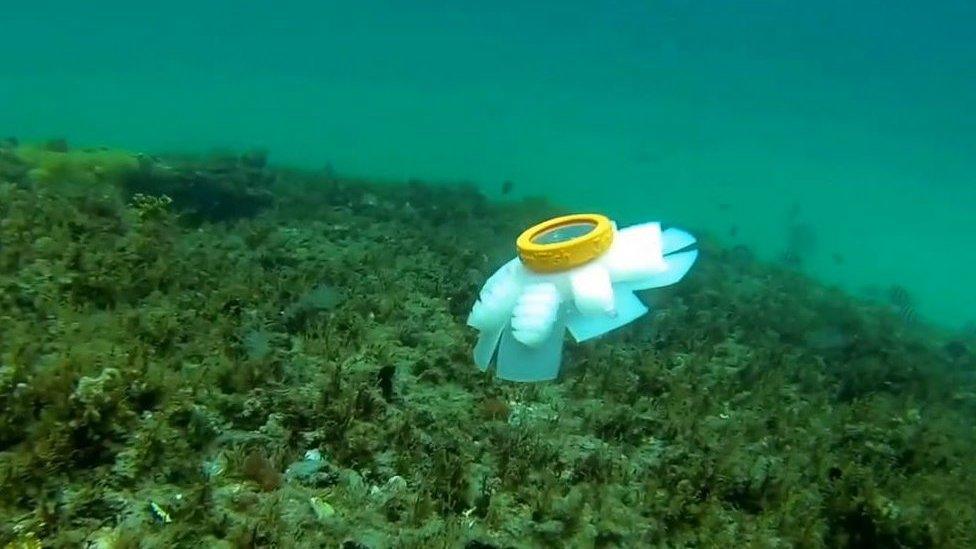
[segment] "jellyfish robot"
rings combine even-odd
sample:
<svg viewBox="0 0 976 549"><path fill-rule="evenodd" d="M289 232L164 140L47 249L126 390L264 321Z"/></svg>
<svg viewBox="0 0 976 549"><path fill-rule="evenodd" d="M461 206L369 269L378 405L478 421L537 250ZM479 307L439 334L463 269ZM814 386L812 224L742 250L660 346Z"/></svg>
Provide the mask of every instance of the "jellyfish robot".
<svg viewBox="0 0 976 549"><path fill-rule="evenodd" d="M559 373L565 330L578 342L590 340L629 323L646 314L649 309L633 292L671 285L682 279L697 259L696 239L690 234L677 228L662 228L659 222L649 222L618 229L613 221L599 214L579 214L554 218L527 229L516 240L517 256L497 270L485 283L466 323L480 332L474 351L474 362L485 372L494 365L495 377L520 382L535 382L555 379Z"/></svg>

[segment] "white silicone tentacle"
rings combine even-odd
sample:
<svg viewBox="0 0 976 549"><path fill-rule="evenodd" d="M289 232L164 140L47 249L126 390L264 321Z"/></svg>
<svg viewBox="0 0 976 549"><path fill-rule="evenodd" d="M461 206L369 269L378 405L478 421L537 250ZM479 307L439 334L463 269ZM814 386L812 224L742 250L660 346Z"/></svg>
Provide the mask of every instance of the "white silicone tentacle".
<svg viewBox="0 0 976 549"><path fill-rule="evenodd" d="M621 283L620 286L631 290L643 290L671 285L678 282L685 276L692 266L697 258L698 254L697 250L685 251L665 256L667 268L664 272L659 273L640 279Z"/></svg>
<svg viewBox="0 0 976 549"><path fill-rule="evenodd" d="M534 346L529 346L517 340L514 333L510 330L505 330L501 338L498 352L497 365L495 373L498 378L510 381L523 382L532 382L547 381L557 378L560 369L565 328L563 321L557 320L547 337Z"/></svg>
<svg viewBox="0 0 976 549"><path fill-rule="evenodd" d="M575 270L570 276L570 284L576 308L583 314L602 315L614 315L614 292L610 275L606 268L598 263L591 263Z"/></svg>
<svg viewBox="0 0 976 549"><path fill-rule="evenodd" d="M666 267L662 252L662 236L659 223L646 223L623 229L617 234L610 249L600 260L610 272L614 282L618 282L639 279L664 271Z"/></svg>
<svg viewBox="0 0 976 549"><path fill-rule="evenodd" d="M501 268L486 281L480 293L478 301L474 305L468 318L467 324L481 331L495 331L506 324L515 305L521 291L520 279L517 274L517 259L509 262Z"/></svg>
<svg viewBox="0 0 976 549"><path fill-rule="evenodd" d="M512 313L511 321L512 333L516 340L530 347L541 344L551 334L557 318L561 299L557 288L552 282L541 282L526 286L519 297Z"/></svg>
<svg viewBox="0 0 976 549"><path fill-rule="evenodd" d="M648 308L630 291L618 287L615 295L616 309L617 313L615 317L586 315L576 310L570 312L567 316L566 323L570 333L577 342L583 342L603 335L613 330L628 324L648 312Z"/></svg>
<svg viewBox="0 0 976 549"><path fill-rule="evenodd" d="M494 356L503 332L508 326L506 323L493 329L480 332L478 339L473 352L475 364L483 371L488 369Z"/></svg>

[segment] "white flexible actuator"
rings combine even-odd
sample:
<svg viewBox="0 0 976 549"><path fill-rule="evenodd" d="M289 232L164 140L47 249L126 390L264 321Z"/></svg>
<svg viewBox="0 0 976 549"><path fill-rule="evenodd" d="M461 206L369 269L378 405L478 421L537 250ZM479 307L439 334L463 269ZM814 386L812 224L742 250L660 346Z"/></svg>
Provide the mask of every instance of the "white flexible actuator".
<svg viewBox="0 0 976 549"><path fill-rule="evenodd" d="M565 329L569 331L577 342L582 342L600 336L629 323L647 313L648 309L633 292L674 284L683 278L697 258L698 250L689 248L697 241L691 234L676 228L661 229L660 222L651 222L614 230L613 243L603 255L584 265L556 273L540 273L530 270L516 257L501 267L486 281L468 319L468 324L480 332L474 352L475 363L484 371L496 362L495 375L501 379L527 382L553 380L559 373Z"/></svg>

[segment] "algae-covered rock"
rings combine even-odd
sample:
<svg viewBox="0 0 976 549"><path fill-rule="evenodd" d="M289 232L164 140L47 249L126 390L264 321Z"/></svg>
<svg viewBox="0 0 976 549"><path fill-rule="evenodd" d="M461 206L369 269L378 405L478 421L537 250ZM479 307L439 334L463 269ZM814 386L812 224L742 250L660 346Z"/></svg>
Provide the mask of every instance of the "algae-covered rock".
<svg viewBox="0 0 976 549"><path fill-rule="evenodd" d="M126 181L125 189L130 193L161 194L170 197L179 211L191 221L219 221L253 216L271 205L274 199L269 189L275 180L275 175L267 169L265 157L257 153L248 153L239 157L170 158L166 159L146 157L138 174Z"/></svg>
<svg viewBox="0 0 976 549"><path fill-rule="evenodd" d="M541 385L500 384L471 364L473 336L464 321L481 281L509 256L514 235L556 207L536 202L492 204L473 189L423 184L393 185L269 167L263 153L221 157L159 158L49 144L23 156L14 142L0 145L0 547L34 537L44 547L124 546L169 547L766 547L967 547L976 545L976 447L970 421L976 411L973 345L953 345L935 329L899 329L895 315L702 237L703 263L683 284L659 295L654 314L594 344L568 345L561 380Z"/></svg>
<svg viewBox="0 0 976 549"><path fill-rule="evenodd" d="M105 183L122 188L130 177L134 176L140 169L139 155L116 149L104 148L65 149L24 145L14 149L14 155L28 167L26 174L28 179L33 182L51 184L95 185Z"/></svg>
<svg viewBox="0 0 976 549"><path fill-rule="evenodd" d="M192 221L214 221L253 216L273 202L269 188L276 178L266 167L266 152L254 151L233 157L175 158L165 160L149 155L105 147L89 148L71 148L61 140L40 145L0 146L0 176L11 181L54 186L80 193L115 190L126 195L154 195L170 197L177 211Z"/></svg>

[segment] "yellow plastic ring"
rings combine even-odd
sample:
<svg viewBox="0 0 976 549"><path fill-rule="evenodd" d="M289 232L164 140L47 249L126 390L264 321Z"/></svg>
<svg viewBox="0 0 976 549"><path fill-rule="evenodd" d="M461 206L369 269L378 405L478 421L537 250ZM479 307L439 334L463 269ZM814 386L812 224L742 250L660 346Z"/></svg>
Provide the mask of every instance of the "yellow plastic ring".
<svg viewBox="0 0 976 549"><path fill-rule="evenodd" d="M528 268L534 271L548 273L561 271L585 264L600 256L610 248L613 240L613 228L609 219L605 216L597 214L575 214L554 218L538 224L524 231L518 238L516 242L519 257ZM592 228L583 234L564 240L552 242L539 242L540 237L555 231L577 225Z"/></svg>

